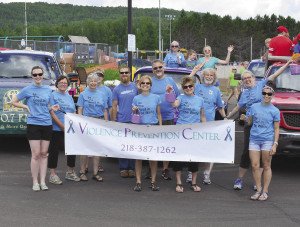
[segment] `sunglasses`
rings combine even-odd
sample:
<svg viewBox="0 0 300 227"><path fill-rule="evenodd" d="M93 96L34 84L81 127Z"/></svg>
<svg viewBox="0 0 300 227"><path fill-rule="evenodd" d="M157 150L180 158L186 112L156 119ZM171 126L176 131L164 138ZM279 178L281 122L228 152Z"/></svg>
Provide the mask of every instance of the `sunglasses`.
<svg viewBox="0 0 300 227"><path fill-rule="evenodd" d="M41 76L39 77L43 76L43 73L39 73L35 74L32 74L33 78L34 77Z"/></svg>
<svg viewBox="0 0 300 227"><path fill-rule="evenodd" d="M272 96L274 94L270 92L262 92L262 95L265 96L265 95Z"/></svg>
<svg viewBox="0 0 300 227"><path fill-rule="evenodd" d="M193 85L187 85L182 87L184 88L182 89L192 88L195 86Z"/></svg>
<svg viewBox="0 0 300 227"><path fill-rule="evenodd" d="M151 85L151 83L149 82L141 82L141 85Z"/></svg>
<svg viewBox="0 0 300 227"><path fill-rule="evenodd" d="M164 66L159 66L157 67L153 67L153 71L154 70L162 69L163 67Z"/></svg>
<svg viewBox="0 0 300 227"><path fill-rule="evenodd" d="M176 45L173 45L170 47L174 48L178 48L180 46Z"/></svg>
<svg viewBox="0 0 300 227"><path fill-rule="evenodd" d="M129 74L128 70L127 72L120 72L121 75L125 74Z"/></svg>

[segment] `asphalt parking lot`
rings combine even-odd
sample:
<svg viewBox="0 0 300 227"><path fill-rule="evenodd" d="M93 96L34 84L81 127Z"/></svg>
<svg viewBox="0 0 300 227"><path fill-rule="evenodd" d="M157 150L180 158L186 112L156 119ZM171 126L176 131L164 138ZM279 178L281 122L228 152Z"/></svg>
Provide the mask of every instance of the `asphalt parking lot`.
<svg viewBox="0 0 300 227"><path fill-rule="evenodd" d="M147 179L142 182L143 192L134 192L132 189L135 183L135 179L123 179L119 177L118 165L117 160L109 158L103 159L105 171L103 184L96 182L91 179L87 182L70 182L64 180L63 185L54 185L48 184L50 190L46 192L33 192L29 166L30 162L30 151L26 139L18 138L0 138L0 226L300 226L300 171L299 158L274 158L273 163L273 178L271 183L269 200L264 202L252 201L248 198L253 194L251 172L247 174L245 181L246 185L242 191L233 191L233 182L237 175L238 165L241 153L242 141L242 127L236 126L236 149L235 164L216 164L213 170L211 186L201 185L203 192L197 193L190 191L188 185L184 185L185 192L181 194L175 193L175 180L165 181L159 177L158 183L161 191L153 192L146 187L151 183ZM58 173L63 179L66 166L65 156L60 153ZM201 174L199 174L199 184L201 181ZM77 170L80 165L77 159ZM161 168L158 173L160 176Z"/></svg>

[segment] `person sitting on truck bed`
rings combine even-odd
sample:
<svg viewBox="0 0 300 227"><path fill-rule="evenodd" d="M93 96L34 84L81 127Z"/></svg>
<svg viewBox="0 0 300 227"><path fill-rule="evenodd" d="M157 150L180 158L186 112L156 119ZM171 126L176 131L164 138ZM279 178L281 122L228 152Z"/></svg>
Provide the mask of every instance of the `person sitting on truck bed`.
<svg viewBox="0 0 300 227"><path fill-rule="evenodd" d="M293 44L291 40L289 38L289 33L287 28L283 26L279 26L277 29L278 34L277 36L272 38L269 44L269 55L276 56L292 56L293 51L292 48Z"/></svg>

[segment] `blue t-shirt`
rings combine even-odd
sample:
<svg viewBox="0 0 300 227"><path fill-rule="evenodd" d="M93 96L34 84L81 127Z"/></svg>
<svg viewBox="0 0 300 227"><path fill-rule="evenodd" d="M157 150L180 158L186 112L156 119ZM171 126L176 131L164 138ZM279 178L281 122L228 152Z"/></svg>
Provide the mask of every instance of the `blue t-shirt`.
<svg viewBox="0 0 300 227"><path fill-rule="evenodd" d="M280 112L278 108L277 108L272 104L265 105L262 103L256 103L251 106L248 116L252 116L253 120L253 122L250 133L250 140L253 141L274 141L274 122L279 122L280 120Z"/></svg>
<svg viewBox="0 0 300 227"><path fill-rule="evenodd" d="M209 68L213 68L214 69L216 64L218 63L220 59L219 59L215 57L211 57L210 56L209 61L206 62L202 68L203 69ZM199 58L197 64L197 65L201 63L205 62L205 57L201 57L203 58Z"/></svg>
<svg viewBox="0 0 300 227"><path fill-rule="evenodd" d="M180 102L180 104L178 108L179 112L179 116L177 121L176 124L185 124L196 123L200 123L200 121L201 109L204 108L204 102L203 98L200 97L195 95L190 96L183 94L177 97L177 98Z"/></svg>
<svg viewBox="0 0 300 227"><path fill-rule="evenodd" d="M157 111L157 107L161 102L160 97L157 95L150 93L147 95L146 96L142 94L135 96L132 103L132 106L137 106L140 114L141 116L141 124L157 124L158 122Z"/></svg>
<svg viewBox="0 0 300 227"><path fill-rule="evenodd" d="M176 97L180 94L179 90L174 80L170 77L165 77L161 79L157 79L156 77L152 77L152 82L151 93L159 95L161 99L161 103L160 107L161 107L162 120L170 120L174 119L174 109L170 103L165 100L166 88L166 87L168 84L172 86L176 95Z"/></svg>
<svg viewBox="0 0 300 227"><path fill-rule="evenodd" d="M258 103L262 101L262 90L265 85L266 85L268 80L264 79L256 83L256 84L254 87L245 89L244 90L241 95L239 102L238 100L238 105L240 108L245 107L247 111L248 111L251 106L255 103Z"/></svg>
<svg viewBox="0 0 300 227"><path fill-rule="evenodd" d="M104 112L107 107L107 98L104 94L104 93L99 91L99 89L92 90L88 88L87 88L81 93L80 93L77 104L78 107L82 107L83 109L83 114L84 116L95 117L102 117L104 116Z"/></svg>
<svg viewBox="0 0 300 227"><path fill-rule="evenodd" d="M51 88L47 85L38 86L33 84L22 89L17 95L18 100L22 100L25 99L25 101L30 110L30 113L27 118L27 124L46 126L52 125L52 121L51 116L49 110L50 97L52 92Z"/></svg>
<svg viewBox="0 0 300 227"><path fill-rule="evenodd" d="M105 97L108 99L106 100L108 108L111 108L112 106L112 92L110 88L104 85L100 85L102 86L98 86L99 91L104 93L104 97Z"/></svg>
<svg viewBox="0 0 300 227"><path fill-rule="evenodd" d="M114 88L113 93L113 100L117 100L118 102L117 122L129 122L131 121L132 105L132 101L135 96L138 95L138 90L135 84L133 83L129 83L128 85L120 84L116 87Z"/></svg>
<svg viewBox="0 0 300 227"><path fill-rule="evenodd" d="M51 94L50 103L52 105L58 104L60 106L60 110L62 111L55 111L55 114L62 123L64 123L65 114L62 112L69 113L75 113L76 110L73 98L67 93L63 93L56 91L55 91ZM53 123L53 130L56 131L61 131L60 127L54 122L56 121L52 121Z"/></svg>
<svg viewBox="0 0 300 227"><path fill-rule="evenodd" d="M173 53L169 53L165 56L164 61L164 62L167 68L168 67L173 68L177 68L185 66L185 59L183 54L181 53L179 53L179 59L181 60L181 64L178 64L177 54Z"/></svg>
<svg viewBox="0 0 300 227"><path fill-rule="evenodd" d="M221 109L219 108L223 108L223 104L221 96L221 92L220 92L219 88L216 87L212 85L213 86L207 86L203 84L196 84L194 93L204 99L204 108L206 117L206 121L214 121L215 119L215 114L216 108Z"/></svg>

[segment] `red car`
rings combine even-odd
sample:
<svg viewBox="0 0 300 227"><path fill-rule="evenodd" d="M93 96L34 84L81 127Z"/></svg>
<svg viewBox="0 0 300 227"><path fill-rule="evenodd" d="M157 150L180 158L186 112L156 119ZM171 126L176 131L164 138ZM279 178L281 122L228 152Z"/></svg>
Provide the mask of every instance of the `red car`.
<svg viewBox="0 0 300 227"><path fill-rule="evenodd" d="M280 134L278 150L278 154L293 155L300 156L300 72L292 75L291 71L291 67L293 67L293 63L274 81L275 93L272 102L280 111ZM271 75L279 69L285 63L276 63L270 66L265 75L266 78Z"/></svg>

